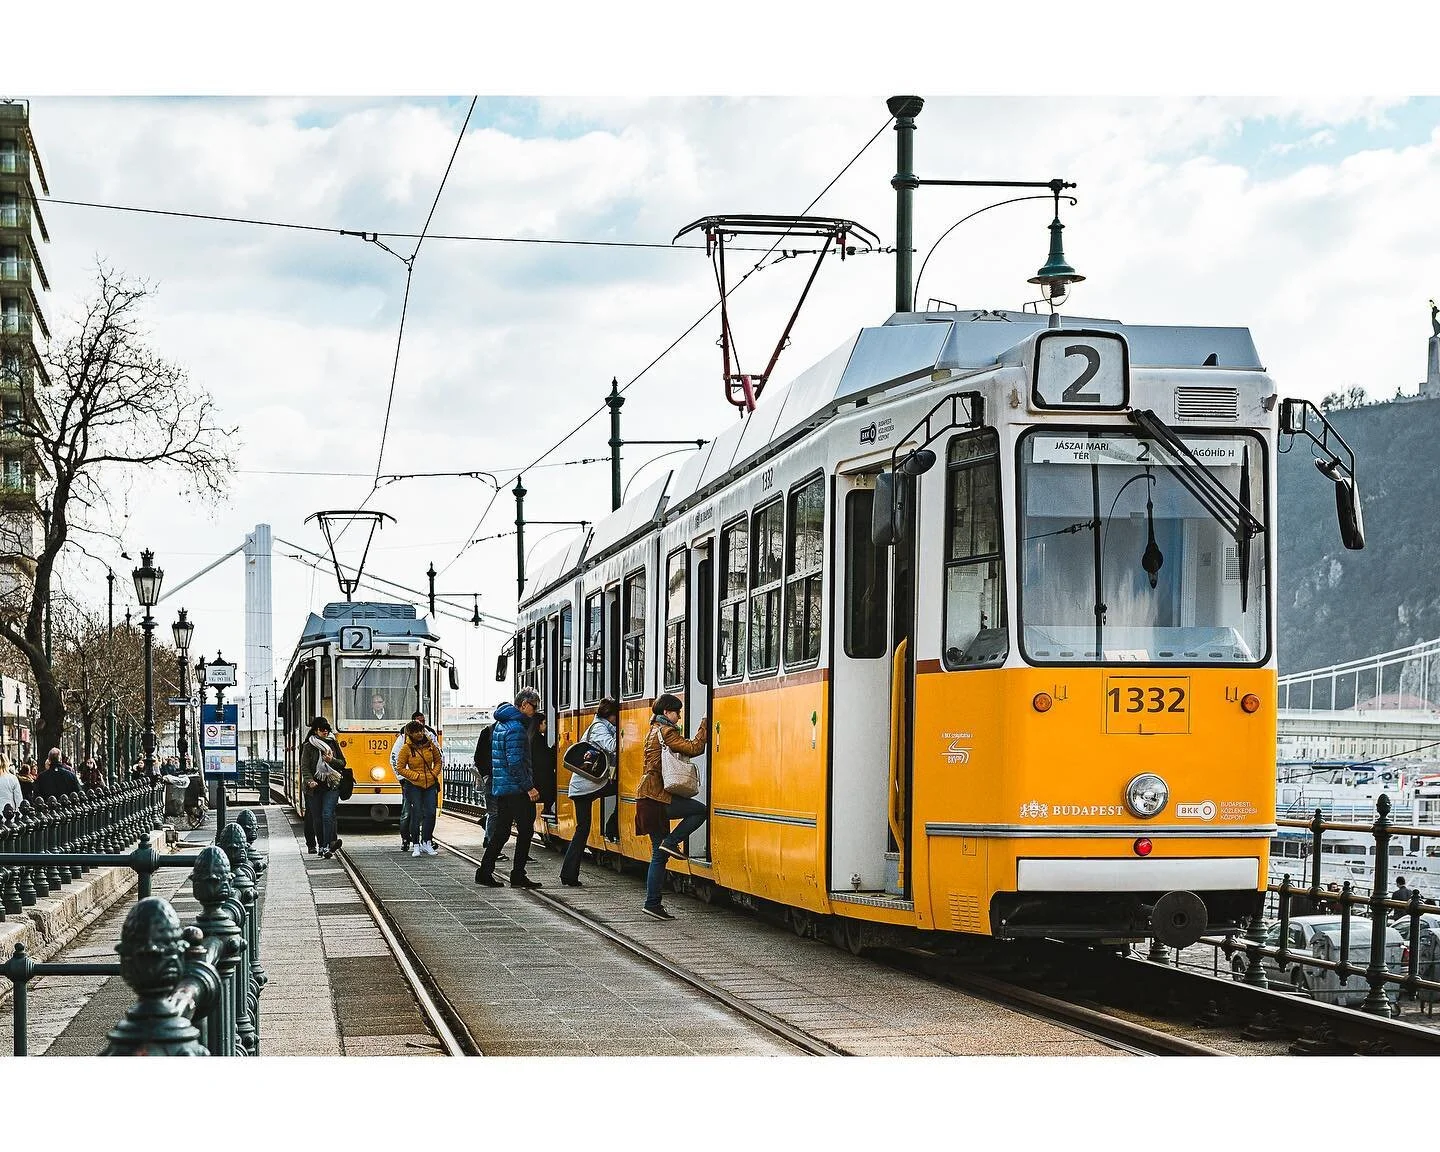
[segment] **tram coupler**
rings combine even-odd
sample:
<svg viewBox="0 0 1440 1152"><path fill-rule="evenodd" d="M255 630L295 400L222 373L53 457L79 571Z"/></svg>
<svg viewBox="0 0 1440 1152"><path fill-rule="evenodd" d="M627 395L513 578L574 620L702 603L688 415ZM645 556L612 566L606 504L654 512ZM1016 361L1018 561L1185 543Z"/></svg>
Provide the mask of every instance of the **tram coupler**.
<svg viewBox="0 0 1440 1152"><path fill-rule="evenodd" d="M1208 911L1203 900L1191 891L1172 891L1161 896L1150 910L1152 937L1171 948L1182 949L1196 943L1204 934L1208 925Z"/></svg>

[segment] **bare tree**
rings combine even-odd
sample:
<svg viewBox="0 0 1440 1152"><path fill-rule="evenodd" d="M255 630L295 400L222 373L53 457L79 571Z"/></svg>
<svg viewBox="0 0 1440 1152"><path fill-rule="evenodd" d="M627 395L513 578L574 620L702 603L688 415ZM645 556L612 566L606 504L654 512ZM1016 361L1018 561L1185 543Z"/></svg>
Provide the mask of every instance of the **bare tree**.
<svg viewBox="0 0 1440 1152"><path fill-rule="evenodd" d="M174 471L180 490L209 501L223 497L234 465L229 446L237 430L220 426L211 394L190 382L184 370L149 349L139 315L150 288L101 265L96 270L96 292L69 334L55 340L42 358L45 372L33 405L14 422L12 431L29 438L44 472L36 477L31 509L42 525L30 583L18 582L0 601L0 636L18 649L28 663L38 694L38 749L59 744L65 706L45 645L46 612L55 584L57 563L68 548L84 552L87 535L113 535L109 496L127 471L165 467Z"/></svg>
<svg viewBox="0 0 1440 1152"><path fill-rule="evenodd" d="M139 720L144 716L143 636L139 628L122 622L111 631L100 615L70 604L55 613L52 671L63 702L80 727L82 756L103 752L100 728L112 705L116 716L129 716ZM180 693L178 652L170 645L156 644L154 650L155 673L153 691L158 718L169 715L165 700Z"/></svg>

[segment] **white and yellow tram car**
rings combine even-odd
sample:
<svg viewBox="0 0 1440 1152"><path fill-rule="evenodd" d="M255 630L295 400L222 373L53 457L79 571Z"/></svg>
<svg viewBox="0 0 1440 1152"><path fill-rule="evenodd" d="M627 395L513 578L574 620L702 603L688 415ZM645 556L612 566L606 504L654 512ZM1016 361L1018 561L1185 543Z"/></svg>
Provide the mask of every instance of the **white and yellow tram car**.
<svg viewBox="0 0 1440 1152"><path fill-rule="evenodd" d="M300 752L312 718L322 715L328 719L356 780L351 799L340 801L339 819L366 817L378 823L399 819L401 800L399 781L390 764L390 753L397 737L414 712L420 710L439 732L443 684L447 671L451 687L458 687L453 661L439 645L439 637L428 618L418 616L413 605L381 602L343 602L327 604L320 615L310 614L288 667L282 699L285 742L287 793L300 812L304 810L305 792L299 777Z"/></svg>
<svg viewBox="0 0 1440 1152"><path fill-rule="evenodd" d="M642 861L651 848L634 834L633 805L652 700L666 690L684 696L687 728L713 717L713 745L698 761L710 817L678 869L703 893L709 885L788 906L798 926L821 919L851 944L884 937L886 927L996 935L1112 939L1156 934L1179 944L1248 916L1266 882L1268 842L1275 832L1275 460L1281 405L1246 329L1146 326L992 311L895 314L884 326L864 329L785 388L772 388L749 415L532 575L520 604L516 680L540 688L563 754L604 694L621 700L620 795L593 825L591 846ZM571 818L561 771L561 837Z"/></svg>

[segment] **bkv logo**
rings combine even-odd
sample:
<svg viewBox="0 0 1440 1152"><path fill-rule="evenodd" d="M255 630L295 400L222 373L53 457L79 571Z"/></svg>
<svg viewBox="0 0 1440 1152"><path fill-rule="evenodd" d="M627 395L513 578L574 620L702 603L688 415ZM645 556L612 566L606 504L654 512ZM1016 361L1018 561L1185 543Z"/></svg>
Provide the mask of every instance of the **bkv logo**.
<svg viewBox="0 0 1440 1152"><path fill-rule="evenodd" d="M960 745L957 741L951 740L948 745L945 754L945 758L948 764L968 764L970 759L970 749Z"/></svg>
<svg viewBox="0 0 1440 1152"><path fill-rule="evenodd" d="M870 425L860 430L859 439L860 444L873 444L877 442L878 434L878 424L873 421Z"/></svg>

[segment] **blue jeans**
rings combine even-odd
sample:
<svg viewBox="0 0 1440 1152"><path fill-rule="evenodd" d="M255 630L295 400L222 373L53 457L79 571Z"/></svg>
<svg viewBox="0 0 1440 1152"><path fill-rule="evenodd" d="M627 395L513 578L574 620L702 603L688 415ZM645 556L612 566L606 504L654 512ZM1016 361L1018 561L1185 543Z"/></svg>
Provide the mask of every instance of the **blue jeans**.
<svg viewBox="0 0 1440 1152"><path fill-rule="evenodd" d="M338 790L333 788L317 789L311 793L312 802L316 805L316 826L319 837L319 843L322 850L330 847L337 840L337 814L339 798Z"/></svg>
<svg viewBox="0 0 1440 1152"><path fill-rule="evenodd" d="M412 784L409 789L409 804L407 828L407 838L412 844L431 841L433 837L439 793L438 785L423 789Z"/></svg>
<svg viewBox="0 0 1440 1152"><path fill-rule="evenodd" d="M706 806L694 798L675 797L667 806L667 820L680 819L680 824L668 835L651 833L652 855L647 874L645 907L655 909L662 905L663 881L667 863L671 857L661 849L661 844L676 847L704 824L708 817Z"/></svg>

